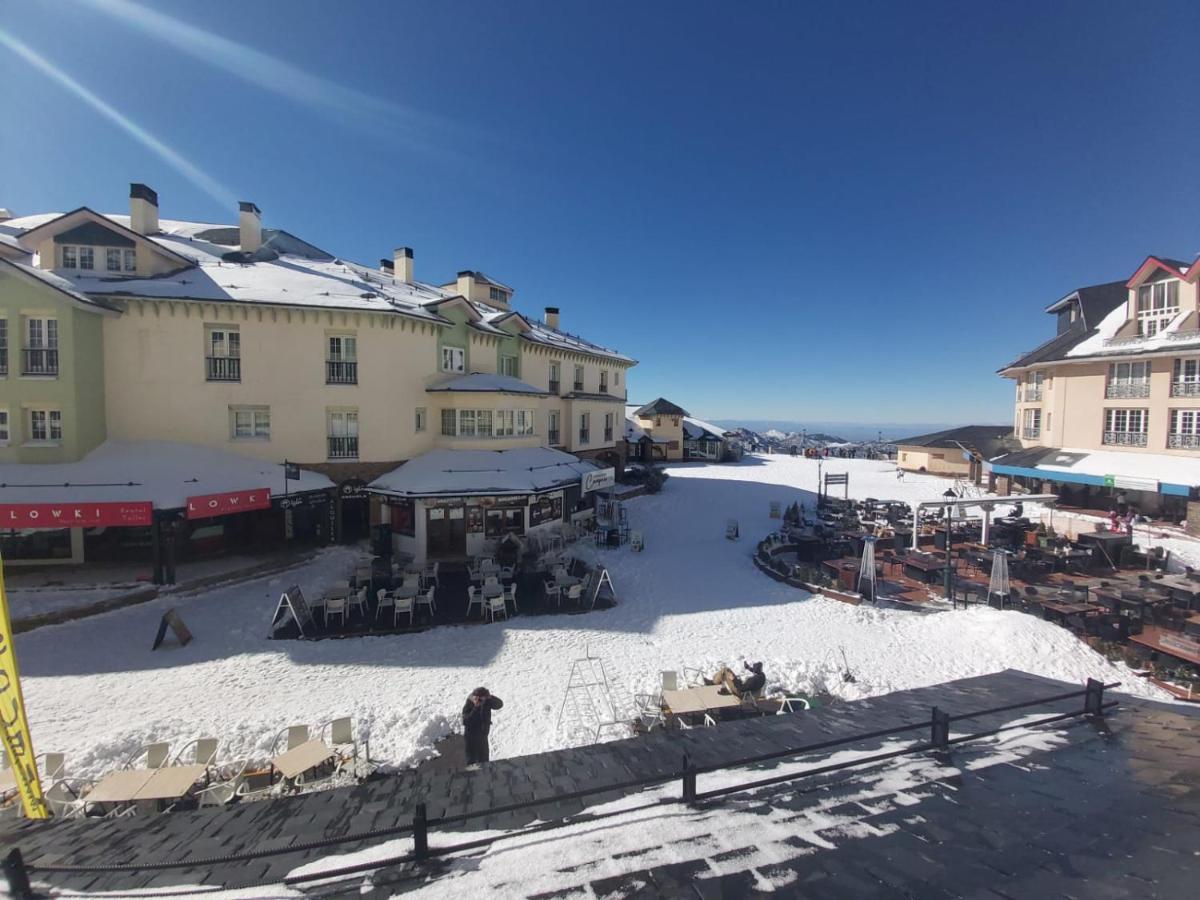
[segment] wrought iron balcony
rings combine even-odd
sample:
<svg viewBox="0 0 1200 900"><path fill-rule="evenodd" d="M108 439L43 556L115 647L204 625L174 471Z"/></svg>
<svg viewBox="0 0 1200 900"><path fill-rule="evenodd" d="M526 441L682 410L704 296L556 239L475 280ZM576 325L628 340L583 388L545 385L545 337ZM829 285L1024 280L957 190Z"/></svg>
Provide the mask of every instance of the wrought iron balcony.
<svg viewBox="0 0 1200 900"><path fill-rule="evenodd" d="M1105 431L1103 435L1103 444L1108 445L1144 447L1147 446L1147 434L1137 432Z"/></svg>
<svg viewBox="0 0 1200 900"><path fill-rule="evenodd" d="M1040 438L1040 427L1033 427L1025 426L1022 431L1022 435L1024 439L1036 439Z"/></svg>
<svg viewBox="0 0 1200 900"><path fill-rule="evenodd" d="M582 444L588 444L590 440L590 429L580 429L579 436L579 442L582 446Z"/></svg>
<svg viewBox="0 0 1200 900"><path fill-rule="evenodd" d="M240 382L240 357L206 357L206 380L218 382Z"/></svg>
<svg viewBox="0 0 1200 900"><path fill-rule="evenodd" d="M560 432L556 429L548 431L548 444L552 446L556 446L560 444Z"/></svg>
<svg viewBox="0 0 1200 900"><path fill-rule="evenodd" d="M583 392L584 388L584 383L581 381L574 382L573 390L576 392Z"/></svg>
<svg viewBox="0 0 1200 900"><path fill-rule="evenodd" d="M328 459L358 459L358 436L328 436Z"/></svg>
<svg viewBox="0 0 1200 900"><path fill-rule="evenodd" d="M613 440L613 430L611 427L604 429L604 443L611 443Z"/></svg>
<svg viewBox="0 0 1200 900"><path fill-rule="evenodd" d="M1106 387L1106 398L1113 399L1142 399L1150 396L1150 384L1148 380L1142 381L1118 382L1109 382Z"/></svg>
<svg viewBox="0 0 1200 900"><path fill-rule="evenodd" d="M57 348L30 348L22 350L22 375L29 376L57 376L59 371L59 360Z"/></svg>
<svg viewBox="0 0 1200 900"><path fill-rule="evenodd" d="M560 381L556 380L550 380L548 385L548 389L551 394L557 395L560 390Z"/></svg>
<svg viewBox="0 0 1200 900"><path fill-rule="evenodd" d="M1196 449L1200 448L1200 434L1168 434L1167 447L1174 449Z"/></svg>
<svg viewBox="0 0 1200 900"><path fill-rule="evenodd" d="M1181 382L1177 381L1172 383L1171 392L1171 397L1191 397L1200 396L1200 382Z"/></svg>
<svg viewBox="0 0 1200 900"><path fill-rule="evenodd" d="M357 384L357 361L327 360L326 367L327 384Z"/></svg>

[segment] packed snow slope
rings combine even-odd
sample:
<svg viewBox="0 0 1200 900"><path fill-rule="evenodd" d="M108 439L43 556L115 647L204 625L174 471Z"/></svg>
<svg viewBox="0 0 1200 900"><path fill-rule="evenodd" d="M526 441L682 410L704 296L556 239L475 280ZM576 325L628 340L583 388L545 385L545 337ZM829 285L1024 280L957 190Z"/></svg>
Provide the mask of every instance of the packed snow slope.
<svg viewBox="0 0 1200 900"><path fill-rule="evenodd" d="M491 730L494 758L540 751L578 741L579 730L556 726L572 661L588 653L602 658L619 704L656 687L662 670L740 665L744 659L764 661L769 689L824 690L850 699L1012 668L1078 683L1090 676L1124 683L1124 690L1165 700L1166 695L1095 653L1061 627L1019 613L977 609L926 615L853 606L796 591L762 576L749 559L756 541L779 524L768 517L770 501L813 503L816 461L768 455L733 465L678 465L661 494L628 502L632 527L645 535L645 551L582 549L609 566L620 601L615 609L578 615L518 617L505 624L444 627L417 634L309 642L268 640L269 623L281 590L296 582L311 595L350 572L361 548L334 548L282 575L170 598L16 636L36 750L67 752L70 775L99 775L151 739L181 743L203 734L220 738L223 758L265 757L275 733L287 725L353 715L369 736L371 757L397 766L419 762L452 726L469 691L482 684L506 701ZM825 472L849 471L851 496L906 499L939 497L947 481L913 474L900 483L887 463L840 459L824 463ZM168 605L177 608L196 639L185 648L149 650L159 618ZM724 538L726 519L740 520L742 540ZM842 652L855 680L843 681Z"/></svg>

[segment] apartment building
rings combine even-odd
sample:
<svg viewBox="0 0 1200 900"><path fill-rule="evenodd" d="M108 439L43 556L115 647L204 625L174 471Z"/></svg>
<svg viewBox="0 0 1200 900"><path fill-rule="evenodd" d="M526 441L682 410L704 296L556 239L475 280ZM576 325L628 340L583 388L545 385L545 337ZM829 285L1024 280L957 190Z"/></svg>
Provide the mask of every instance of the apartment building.
<svg viewBox="0 0 1200 900"><path fill-rule="evenodd" d="M1082 287L1049 305L1045 311L1056 318L1055 336L999 371L1014 382L1014 428L1022 449L993 460L992 470L997 476L1045 483L1082 505L1106 510L1120 496L1143 511L1182 519L1200 487L1200 310L1198 306L1199 264L1163 256L1150 256L1124 281Z"/></svg>
<svg viewBox="0 0 1200 900"><path fill-rule="evenodd" d="M283 468L324 475L336 489L328 530L346 537L363 536L370 522L387 521L381 500L369 500L371 482L413 458L438 450L505 450L541 447L620 468L626 381L635 360L561 329L559 308L549 306L541 318L525 316L512 306L514 290L476 271L460 271L453 282L437 285L416 279L413 250L404 246L374 268L338 258L282 229L265 227L258 206L240 202L235 225L160 219L157 193L143 184L133 184L128 215L102 214L85 207L65 213L0 218L0 483L0 509L35 503L38 465L80 465L105 445L141 446L158 441L228 453L280 468L275 492L295 505Z"/></svg>

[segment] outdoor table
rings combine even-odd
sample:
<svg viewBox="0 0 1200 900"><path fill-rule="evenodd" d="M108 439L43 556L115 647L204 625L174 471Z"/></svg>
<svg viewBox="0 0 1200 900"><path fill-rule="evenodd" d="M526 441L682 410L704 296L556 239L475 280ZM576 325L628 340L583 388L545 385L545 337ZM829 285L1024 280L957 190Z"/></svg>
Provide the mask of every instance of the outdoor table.
<svg viewBox="0 0 1200 900"><path fill-rule="evenodd" d="M916 555L910 553L903 558L904 570L905 575L911 579L928 583L933 583L946 569L945 560L937 557Z"/></svg>
<svg viewBox="0 0 1200 900"><path fill-rule="evenodd" d="M739 707L741 703L739 696L731 694L721 694L721 685L706 685L693 688L672 691L664 690L662 694L663 706L669 714L675 715L698 714L722 709Z"/></svg>
<svg viewBox="0 0 1200 900"><path fill-rule="evenodd" d="M326 588L323 593L322 600L348 599L352 590L348 582L340 582Z"/></svg>
<svg viewBox="0 0 1200 900"><path fill-rule="evenodd" d="M1059 614L1064 617L1077 614L1087 615L1100 614L1104 612L1104 608L1088 603L1077 603L1059 602L1051 600L1043 600L1040 604L1043 610L1043 617L1049 620L1050 616L1046 615L1047 611Z"/></svg>
<svg viewBox="0 0 1200 900"><path fill-rule="evenodd" d="M581 579L567 574L560 574L555 576L555 583L561 587L570 587L581 583Z"/></svg>
<svg viewBox="0 0 1200 900"><path fill-rule="evenodd" d="M154 770L147 781L137 792L133 799L140 801L147 800L174 800L186 796L196 783L207 777L208 770L205 765L191 765L169 766Z"/></svg>
<svg viewBox="0 0 1200 900"><path fill-rule="evenodd" d="M1157 579L1154 583L1167 586L1171 591L1173 596L1181 595L1187 599L1190 608L1200 594L1200 583L1184 575L1173 575Z"/></svg>
<svg viewBox="0 0 1200 900"><path fill-rule="evenodd" d="M293 779L335 757L335 752L319 739L312 739L274 758L271 765L287 779Z"/></svg>
<svg viewBox="0 0 1200 900"><path fill-rule="evenodd" d="M127 803L135 800L139 791L143 788L157 770L149 769L135 769L113 772L103 777L86 796L87 803Z"/></svg>
<svg viewBox="0 0 1200 900"><path fill-rule="evenodd" d="M392 593L399 599L414 599L420 592L419 586L415 585L406 586L402 584L393 589Z"/></svg>

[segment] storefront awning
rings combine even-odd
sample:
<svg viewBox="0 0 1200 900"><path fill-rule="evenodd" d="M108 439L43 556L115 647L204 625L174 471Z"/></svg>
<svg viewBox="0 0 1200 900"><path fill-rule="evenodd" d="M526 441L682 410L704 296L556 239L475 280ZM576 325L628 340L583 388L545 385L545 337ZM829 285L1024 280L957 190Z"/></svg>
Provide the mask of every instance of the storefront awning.
<svg viewBox="0 0 1200 900"><path fill-rule="evenodd" d="M148 510L185 510L191 519L251 510L269 505L270 498L285 495L284 466L246 457L221 449L181 443L148 441L144 442L105 442L77 462L55 464L0 464L0 527L20 528L35 527L147 524ZM293 494L331 489L335 486L325 475L301 469L299 479L286 482L286 492Z"/></svg>
<svg viewBox="0 0 1200 900"><path fill-rule="evenodd" d="M565 452L542 447L499 451L481 450L434 450L413 459L372 482L367 489L371 493L404 497L489 496L540 493L579 483L585 473L595 471L600 467Z"/></svg>
<svg viewBox="0 0 1200 900"><path fill-rule="evenodd" d="M1188 497L1200 483L1200 460L1163 454L1065 449L1034 447L1003 455L991 461L991 471L996 474L1037 478L1056 482L1152 492Z"/></svg>

